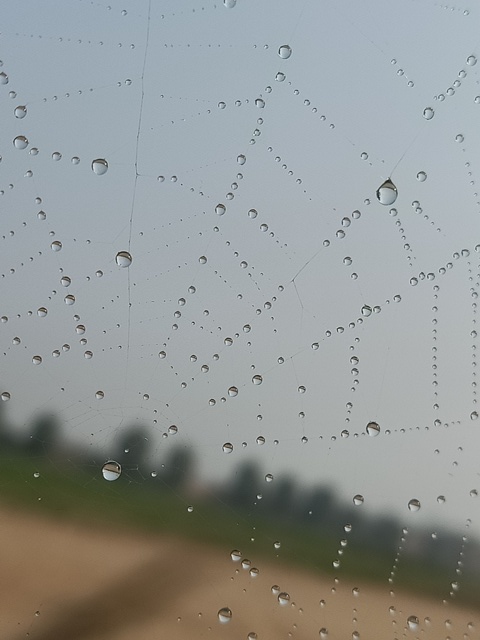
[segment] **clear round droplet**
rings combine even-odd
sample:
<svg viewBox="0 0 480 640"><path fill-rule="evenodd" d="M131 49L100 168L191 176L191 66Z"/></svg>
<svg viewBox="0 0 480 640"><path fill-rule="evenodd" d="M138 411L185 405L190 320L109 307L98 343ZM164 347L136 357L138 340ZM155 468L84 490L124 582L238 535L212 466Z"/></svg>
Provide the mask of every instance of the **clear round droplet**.
<svg viewBox="0 0 480 640"><path fill-rule="evenodd" d="M326 640L328 637L328 630L324 627L319 630L319 635L321 639L322 640Z"/></svg>
<svg viewBox="0 0 480 640"><path fill-rule="evenodd" d="M416 177L419 182L424 182L427 178L427 174L423 171L419 171L421 172L418 172Z"/></svg>
<svg viewBox="0 0 480 640"><path fill-rule="evenodd" d="M364 305L361 310L361 312L364 317L368 317L372 314L372 310L371 306L367 305Z"/></svg>
<svg viewBox="0 0 480 640"><path fill-rule="evenodd" d="M37 355L35 356L33 356L32 361L33 364L38 365L42 363L42 357Z"/></svg>
<svg viewBox="0 0 480 640"><path fill-rule="evenodd" d="M232 611L227 607L222 607L218 612L218 618L220 623L225 624L229 622L232 618Z"/></svg>
<svg viewBox="0 0 480 640"><path fill-rule="evenodd" d="M263 380L262 376L257 374L252 377L252 380L253 384L258 385L262 384Z"/></svg>
<svg viewBox="0 0 480 640"><path fill-rule="evenodd" d="M413 512L416 512L420 510L421 506L420 502L418 499L414 498L415 499L411 499L408 503L408 509Z"/></svg>
<svg viewBox="0 0 480 640"><path fill-rule="evenodd" d="M258 108L264 108L265 106L265 101L261 98L257 98L255 101L255 106Z"/></svg>
<svg viewBox="0 0 480 640"><path fill-rule="evenodd" d="M230 397L234 397L238 395L238 388L234 386L231 386L228 390L228 394Z"/></svg>
<svg viewBox="0 0 480 640"><path fill-rule="evenodd" d="M290 46L286 44L279 47L278 51L278 55L283 59L287 59L291 56L292 52L292 50Z"/></svg>
<svg viewBox="0 0 480 640"><path fill-rule="evenodd" d="M469 66L475 66L477 62L477 59L475 55L471 55L467 57L466 62Z"/></svg>
<svg viewBox="0 0 480 640"><path fill-rule="evenodd" d="M472 420L477 420L478 418L478 413L477 411L473 411L472 413L471 411L470 418Z"/></svg>
<svg viewBox="0 0 480 640"><path fill-rule="evenodd" d="M1 393L1 400L5 402L11 399L11 395L8 391L4 391L6 392Z"/></svg>
<svg viewBox="0 0 480 640"><path fill-rule="evenodd" d="M419 620L417 616L413 615L412 615L407 618L407 625L410 631L417 631L419 627Z"/></svg>
<svg viewBox="0 0 480 640"><path fill-rule="evenodd" d="M125 268L130 266L132 262L132 257L130 253L126 251L121 251L116 254L116 264L120 267Z"/></svg>
<svg viewBox="0 0 480 640"><path fill-rule="evenodd" d="M4 72L0 72L0 84L4 85L7 84L8 84L9 80L8 75Z"/></svg>
<svg viewBox="0 0 480 640"><path fill-rule="evenodd" d="M26 106L20 105L15 108L14 113L15 117L19 119L23 119L27 114L27 110Z"/></svg>
<svg viewBox="0 0 480 640"><path fill-rule="evenodd" d="M389 178L376 190L376 196L379 202L384 205L391 205L396 201L398 193L397 194L397 189L393 182Z"/></svg>
<svg viewBox="0 0 480 640"><path fill-rule="evenodd" d="M62 244L60 241L56 240L51 243L51 249L56 252L60 251L62 248Z"/></svg>
<svg viewBox="0 0 480 640"><path fill-rule="evenodd" d="M434 110L430 107L428 107L424 109L423 113L423 117L427 120L431 120L434 116Z"/></svg>
<svg viewBox="0 0 480 640"><path fill-rule="evenodd" d="M278 601L281 606L287 606L290 601L290 595L286 592L280 592L277 597Z"/></svg>
<svg viewBox="0 0 480 640"><path fill-rule="evenodd" d="M21 150L25 149L28 145L29 143L28 139L24 136L18 136L14 138L13 143L16 148Z"/></svg>
<svg viewBox="0 0 480 640"><path fill-rule="evenodd" d="M95 398L98 400L103 399L105 394L104 393L102 390L98 390L95 394Z"/></svg>
<svg viewBox="0 0 480 640"><path fill-rule="evenodd" d="M102 474L104 479L108 481L113 481L117 480L120 476L122 471L121 466L119 463L113 460L109 460L103 465L102 470Z"/></svg>
<svg viewBox="0 0 480 640"><path fill-rule="evenodd" d="M37 311L37 315L40 317L45 317L47 314L48 313L47 308L43 307L39 307Z"/></svg>
<svg viewBox="0 0 480 640"><path fill-rule="evenodd" d="M233 444L229 442L225 442L227 443L224 443L222 449L224 453L229 454L233 452Z"/></svg>
<svg viewBox="0 0 480 640"><path fill-rule="evenodd" d="M215 211L217 215L224 215L226 211L226 208L224 204L217 204Z"/></svg>
<svg viewBox="0 0 480 640"><path fill-rule="evenodd" d="M366 429L367 434L372 437L377 437L380 432L380 427L377 422L372 421L367 424Z"/></svg>
<svg viewBox="0 0 480 640"><path fill-rule="evenodd" d="M274 478L272 474L268 473L265 476L265 480L268 484L269 483L273 482Z"/></svg>
<svg viewBox="0 0 480 640"><path fill-rule="evenodd" d="M104 159L99 158L92 161L91 167L93 172L97 175L104 175L108 170L108 162Z"/></svg>
<svg viewBox="0 0 480 640"><path fill-rule="evenodd" d="M364 502L364 497L360 494L358 494L354 496L353 501L354 505L359 506L363 504Z"/></svg>
<svg viewBox="0 0 480 640"><path fill-rule="evenodd" d="M230 9L235 7L236 5L236 1L238 0L223 0L224 5L225 7Z"/></svg>

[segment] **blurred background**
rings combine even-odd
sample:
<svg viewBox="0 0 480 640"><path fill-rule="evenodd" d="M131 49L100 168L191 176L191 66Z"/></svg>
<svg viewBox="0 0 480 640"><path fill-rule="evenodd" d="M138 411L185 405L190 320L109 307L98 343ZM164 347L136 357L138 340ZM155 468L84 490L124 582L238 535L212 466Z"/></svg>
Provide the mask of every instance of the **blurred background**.
<svg viewBox="0 0 480 640"><path fill-rule="evenodd" d="M480 102L477 7L369 1L326 4L243 0L61 4L49 1L12 6L4 12L0 69L0 398L0 628L5 638L142 638L393 638L476 638L480 627L480 546L477 379L477 302L480 279L480 199L477 191Z"/></svg>

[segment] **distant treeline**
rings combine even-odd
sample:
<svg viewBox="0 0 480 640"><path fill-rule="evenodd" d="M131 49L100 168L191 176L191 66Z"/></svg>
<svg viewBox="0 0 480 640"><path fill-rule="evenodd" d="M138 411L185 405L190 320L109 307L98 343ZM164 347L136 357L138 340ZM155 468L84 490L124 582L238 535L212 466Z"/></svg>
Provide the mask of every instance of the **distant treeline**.
<svg viewBox="0 0 480 640"><path fill-rule="evenodd" d="M251 515L286 527L338 538L347 537L344 527L351 524L352 533L348 535L349 545L395 555L401 546L403 556L421 559L422 564L451 568L454 582L459 566L463 574L480 574L480 546L475 539L467 539L445 528L404 530L405 524L393 515L372 517L364 514L361 509L340 499L333 487L323 484L305 486L289 475L278 476L271 482L266 482L265 475L257 463L250 461L235 467L229 480L206 490L199 486L195 471L195 455L193 449L179 445L169 448L165 459L152 466L148 430L139 426L130 426L121 431L112 445L108 457L120 463L131 479L153 487L196 497L203 500L219 500L244 516ZM40 414L35 417L26 432L20 435L6 424L4 411L0 409L0 445L4 454L10 450L32 455L74 459L78 465L99 466L99 460L106 460L104 452L92 450L91 446L73 449L61 439L62 431L58 417L52 414Z"/></svg>

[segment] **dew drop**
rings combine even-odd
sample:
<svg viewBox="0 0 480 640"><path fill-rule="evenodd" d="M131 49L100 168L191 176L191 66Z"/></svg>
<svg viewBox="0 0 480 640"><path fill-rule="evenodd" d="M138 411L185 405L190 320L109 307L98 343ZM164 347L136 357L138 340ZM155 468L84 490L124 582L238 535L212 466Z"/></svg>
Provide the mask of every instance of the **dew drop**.
<svg viewBox="0 0 480 640"><path fill-rule="evenodd" d="M91 167L93 172L97 175L104 175L108 170L108 162L104 159L100 159L100 158L92 161Z"/></svg>
<svg viewBox="0 0 480 640"><path fill-rule="evenodd" d="M236 550L232 550L230 554L232 561L237 562L238 562L241 560L242 554L239 550L235 549Z"/></svg>
<svg viewBox="0 0 480 640"><path fill-rule="evenodd" d="M130 253L126 251L121 251L116 254L116 258L115 259L118 266L123 268L128 267L131 265L132 261L132 257Z"/></svg>
<svg viewBox="0 0 480 640"><path fill-rule="evenodd" d="M200 256L199 259L199 263L202 264L206 264L207 260L206 256Z"/></svg>
<svg viewBox="0 0 480 640"><path fill-rule="evenodd" d="M102 390L98 390L95 394L95 397L98 401L99 400L103 399L105 394L104 393Z"/></svg>
<svg viewBox="0 0 480 640"><path fill-rule="evenodd" d="M38 365L42 363L42 357L37 355L35 355L34 357L33 355L32 362L33 364Z"/></svg>
<svg viewBox="0 0 480 640"><path fill-rule="evenodd" d="M418 172L416 177L419 182L424 182L427 178L427 174L423 171L419 171L421 172Z"/></svg>
<svg viewBox="0 0 480 640"><path fill-rule="evenodd" d="M274 478L272 474L268 473L265 476L265 480L268 484L269 483L273 482Z"/></svg>
<svg viewBox="0 0 480 640"><path fill-rule="evenodd" d="M225 624L229 622L232 618L232 611L227 607L222 607L218 612L218 618L220 623Z"/></svg>
<svg viewBox="0 0 480 640"><path fill-rule="evenodd" d="M60 241L56 240L51 243L51 249L56 252L60 251L62 248L62 244Z"/></svg>
<svg viewBox="0 0 480 640"><path fill-rule="evenodd" d="M12 395L8 392L6 391L2 393L0 397L1 397L1 400L5 402L9 400L10 400L11 396Z"/></svg>
<svg viewBox="0 0 480 640"><path fill-rule="evenodd" d="M364 317L368 317L372 314L372 310L371 306L367 305L364 305L361 310L361 312Z"/></svg>
<svg viewBox="0 0 480 640"><path fill-rule="evenodd" d="M322 640L326 640L328 637L328 630L324 627L319 630L319 635L321 639Z"/></svg>
<svg viewBox="0 0 480 640"><path fill-rule="evenodd" d="M384 205L390 205L394 203L397 198L397 189L393 182L389 178L376 190L376 196L379 202Z"/></svg>
<svg viewBox="0 0 480 640"><path fill-rule="evenodd" d="M467 57L466 62L469 66L475 66L477 62L477 59L475 55L471 55Z"/></svg>
<svg viewBox="0 0 480 640"><path fill-rule="evenodd" d="M109 460L103 465L102 470L102 474L104 479L108 481L112 481L116 480L120 477L121 473L121 465L117 462L113 460Z"/></svg>
<svg viewBox="0 0 480 640"><path fill-rule="evenodd" d="M434 116L435 112L434 111L431 107L428 107L424 109L423 113L423 117L427 120L431 120Z"/></svg>
<svg viewBox="0 0 480 640"><path fill-rule="evenodd" d="M24 136L18 136L14 138L13 143L16 148L21 150L25 149L28 145L29 143L28 139Z"/></svg>
<svg viewBox="0 0 480 640"><path fill-rule="evenodd" d="M287 59L291 56L292 52L292 48L288 45L283 45L279 47L278 51L278 55L283 59Z"/></svg>
<svg viewBox="0 0 480 640"><path fill-rule="evenodd" d="M363 504L364 502L364 497L360 494L358 494L354 496L353 501L354 505L359 506Z"/></svg>
<svg viewBox="0 0 480 640"><path fill-rule="evenodd" d="M265 106L265 102L263 99L259 98L258 97L255 101L255 106L258 108L264 108Z"/></svg>
<svg viewBox="0 0 480 640"><path fill-rule="evenodd" d="M377 422L372 421L367 424L366 429L367 434L372 437L377 437L380 432L380 427Z"/></svg>
<svg viewBox="0 0 480 640"><path fill-rule="evenodd" d="M23 119L27 114L27 110L26 106L20 105L15 108L14 113L15 117L19 119Z"/></svg>
<svg viewBox="0 0 480 640"><path fill-rule="evenodd" d="M421 507L420 501L418 499L414 498L415 499L411 499L408 503L408 507L410 511L415 512L419 511Z"/></svg>
<svg viewBox="0 0 480 640"><path fill-rule="evenodd" d="M407 618L407 622L408 628L412 631L417 631L419 627L419 620L417 616L412 615Z"/></svg>
<svg viewBox="0 0 480 640"><path fill-rule="evenodd" d="M286 592L280 592L277 597L278 601L281 606L287 606L290 601L290 595Z"/></svg>
<svg viewBox="0 0 480 640"><path fill-rule="evenodd" d="M40 317L45 317L47 314L48 313L47 308L43 307L39 307L37 311L37 315Z"/></svg>
<svg viewBox="0 0 480 640"><path fill-rule="evenodd" d="M8 84L9 80L8 75L4 72L0 72L0 84L4 85L7 84Z"/></svg>
<svg viewBox="0 0 480 640"><path fill-rule="evenodd" d="M258 385L262 384L263 380L262 376L257 374L252 377L252 380L253 384Z"/></svg>
<svg viewBox="0 0 480 640"><path fill-rule="evenodd" d="M224 215L226 211L226 208L224 204L217 204L215 211L217 215Z"/></svg>
<svg viewBox="0 0 480 640"><path fill-rule="evenodd" d="M233 452L233 444L229 443L231 442L226 442L225 444L224 442L222 449L224 453L229 454Z"/></svg>
<svg viewBox="0 0 480 640"><path fill-rule="evenodd" d="M236 5L236 1L238 0L223 0L224 5L225 7L230 9L235 7Z"/></svg>
<svg viewBox="0 0 480 640"><path fill-rule="evenodd" d="M471 411L470 418L472 420L477 420L478 418L478 413L477 411L473 411L472 413Z"/></svg>

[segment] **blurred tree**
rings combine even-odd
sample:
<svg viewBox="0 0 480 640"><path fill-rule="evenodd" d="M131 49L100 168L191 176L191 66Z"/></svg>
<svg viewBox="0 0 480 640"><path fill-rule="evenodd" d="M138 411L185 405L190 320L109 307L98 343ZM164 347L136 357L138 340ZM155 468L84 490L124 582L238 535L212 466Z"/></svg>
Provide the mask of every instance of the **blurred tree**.
<svg viewBox="0 0 480 640"><path fill-rule="evenodd" d="M301 502L301 506L302 518L308 522L315 525L322 524L331 524L334 519L335 509L335 498L333 490L329 487L321 486L316 486L306 494Z"/></svg>
<svg viewBox="0 0 480 640"><path fill-rule="evenodd" d="M184 488L193 475L194 467L194 458L192 450L184 446L177 446L171 450L169 456L164 465L160 476L164 481L167 486L173 489L180 490Z"/></svg>
<svg viewBox="0 0 480 640"><path fill-rule="evenodd" d="M267 510L275 514L278 519L288 519L297 515L298 508L298 500L297 489L295 481L291 476L285 476L277 479L270 485L264 487L262 505L266 511Z"/></svg>
<svg viewBox="0 0 480 640"><path fill-rule="evenodd" d="M27 439L24 446L27 451L36 454L48 454L57 446L60 432L60 424L57 416L48 412L43 414L39 414L33 418L30 429L28 431Z"/></svg>
<svg viewBox="0 0 480 640"><path fill-rule="evenodd" d="M262 485L260 470L255 462L250 461L244 463L236 469L233 479L223 494L224 499L231 504L240 507L251 507L255 501L257 493Z"/></svg>
<svg viewBox="0 0 480 640"><path fill-rule="evenodd" d="M148 438L148 433L145 428L138 426L131 426L120 433L116 440L115 451L113 458L121 464L130 467L137 467L140 469L144 466L149 447Z"/></svg>

